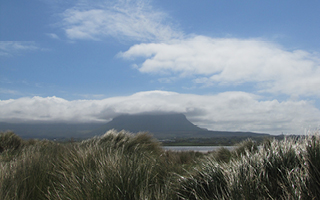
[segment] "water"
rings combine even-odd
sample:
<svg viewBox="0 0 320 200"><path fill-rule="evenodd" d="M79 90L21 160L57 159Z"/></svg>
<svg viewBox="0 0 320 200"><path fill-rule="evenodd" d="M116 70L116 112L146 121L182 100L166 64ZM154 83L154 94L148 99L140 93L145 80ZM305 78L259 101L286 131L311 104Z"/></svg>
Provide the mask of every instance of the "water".
<svg viewBox="0 0 320 200"><path fill-rule="evenodd" d="M234 146L164 146L162 147L166 150L179 151L194 151L201 152L205 153L209 151L213 151L218 150L218 149L223 147L229 150L232 150L236 147Z"/></svg>

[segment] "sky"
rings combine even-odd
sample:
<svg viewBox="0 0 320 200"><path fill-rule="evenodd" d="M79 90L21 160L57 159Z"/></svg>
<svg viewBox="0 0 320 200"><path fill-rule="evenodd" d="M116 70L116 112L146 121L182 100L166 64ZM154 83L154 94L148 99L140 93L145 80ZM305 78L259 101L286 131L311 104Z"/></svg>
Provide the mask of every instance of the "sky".
<svg viewBox="0 0 320 200"><path fill-rule="evenodd" d="M315 0L306 1L294 0L274 1L276 0L260 1L251 0L235 1L139 0L18 0L12 1L0 0L0 122L56 122L74 123L91 122L109 122L113 117L123 114L154 113L172 112L185 114L190 121L202 128L224 131L250 131L274 134L300 134L320 129L320 2Z"/></svg>

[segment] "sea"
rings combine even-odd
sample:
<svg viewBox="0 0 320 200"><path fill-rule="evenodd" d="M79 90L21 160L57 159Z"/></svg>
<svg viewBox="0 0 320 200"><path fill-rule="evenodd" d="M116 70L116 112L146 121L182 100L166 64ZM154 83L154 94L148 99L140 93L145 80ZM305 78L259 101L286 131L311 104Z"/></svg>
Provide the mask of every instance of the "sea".
<svg viewBox="0 0 320 200"><path fill-rule="evenodd" d="M164 146L162 147L166 150L179 151L195 151L199 152L206 153L210 151L214 151L219 149L222 148L222 147L227 149L230 150L230 151L235 149L235 146Z"/></svg>

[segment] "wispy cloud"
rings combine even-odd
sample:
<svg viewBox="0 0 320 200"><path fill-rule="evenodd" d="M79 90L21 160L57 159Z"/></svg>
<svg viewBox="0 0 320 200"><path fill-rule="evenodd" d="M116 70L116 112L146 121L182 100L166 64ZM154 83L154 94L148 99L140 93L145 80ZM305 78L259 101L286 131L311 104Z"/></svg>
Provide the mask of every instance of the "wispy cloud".
<svg viewBox="0 0 320 200"><path fill-rule="evenodd" d="M7 89L3 88L0 88L0 94L5 94L16 95L20 95L21 93L21 92L14 90Z"/></svg>
<svg viewBox="0 0 320 200"><path fill-rule="evenodd" d="M160 41L180 37L181 33L173 29L168 19L168 16L163 12L155 10L147 1L141 0L113 0L106 3L95 3L83 1L72 8L66 10L63 14L63 28L67 36L71 39L89 39L98 40L108 36L120 39L121 40L146 41Z"/></svg>
<svg viewBox="0 0 320 200"><path fill-rule="evenodd" d="M37 50L40 48L32 41L0 41L0 56L12 56L15 54L17 54L23 51L32 51Z"/></svg>
<svg viewBox="0 0 320 200"><path fill-rule="evenodd" d="M292 95L319 95L320 87L320 55L309 53L303 50L289 51L271 42L255 39L213 38L202 36L197 36L186 39L172 40L160 43L144 43L135 45L125 52L118 53L120 57L133 60L139 57L145 60L141 63L134 63L138 70L143 73L160 74L172 77L172 75L183 77L187 77L190 75L197 75L193 82L204 84L209 86L222 84L233 85L240 85L244 83L249 83L257 87L260 92L278 93Z"/></svg>
<svg viewBox="0 0 320 200"><path fill-rule="evenodd" d="M77 122L100 121L108 121L118 115L126 113L133 114L147 112L177 112L186 114L187 118L201 127L213 130L250 131L265 132L279 134L282 132L287 133L303 134L304 128L318 128L319 125L320 111L307 101L286 101L280 102L276 100L262 100L257 96L249 93L241 92L226 92L215 95L205 95L183 94L173 92L161 91L148 91L146 92L141 92L128 96L114 97L101 100L78 100L70 101L56 97L44 97L23 98L12 100L6 100L0 101L0 121L52 121Z"/></svg>
<svg viewBox="0 0 320 200"><path fill-rule="evenodd" d="M55 39L59 40L60 38L57 34L53 33L47 33L46 35L51 38L54 39Z"/></svg>

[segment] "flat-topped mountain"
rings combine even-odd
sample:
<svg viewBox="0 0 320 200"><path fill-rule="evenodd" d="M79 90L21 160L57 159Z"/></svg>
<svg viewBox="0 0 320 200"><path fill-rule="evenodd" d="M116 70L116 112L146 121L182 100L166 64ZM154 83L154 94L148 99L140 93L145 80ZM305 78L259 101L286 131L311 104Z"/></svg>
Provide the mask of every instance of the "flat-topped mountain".
<svg viewBox="0 0 320 200"><path fill-rule="evenodd" d="M106 130L115 129L119 131L121 130L125 130L136 133L134 132L146 131L154 133L172 132L197 131L204 131L207 129L202 129L198 127L189 121L187 119L185 115L181 114L160 114L156 115L150 114L143 114L145 115L139 114L141 115L123 115L116 117L105 125L100 128Z"/></svg>
<svg viewBox="0 0 320 200"><path fill-rule="evenodd" d="M101 135L108 131L108 130L115 129L119 131L124 130L134 133L141 132L148 132L158 139L179 138L201 138L224 137L244 137L267 136L269 134L261 134L250 132L213 131L200 128L192 123L182 114L176 114L148 114L126 115L121 115L106 123L85 123L77 124L55 123L35 123L31 124L15 123L8 123L0 122L0 131L12 130L13 131L20 136L24 138L46 138L50 139L59 138L89 138L96 135Z"/></svg>
<svg viewBox="0 0 320 200"><path fill-rule="evenodd" d="M116 117L111 121L92 132L92 134L99 135L103 134L107 131L113 129L119 131L124 130L135 133L140 132L148 132L152 134L157 138L187 137L228 137L239 136L244 137L268 135L269 134L261 134L249 132L240 132L218 131L208 131L210 130L200 128L189 121L184 114L140 114L136 115L123 115Z"/></svg>

